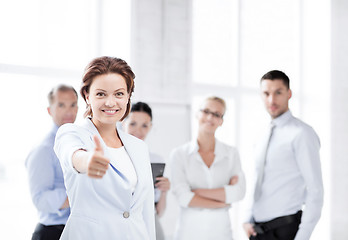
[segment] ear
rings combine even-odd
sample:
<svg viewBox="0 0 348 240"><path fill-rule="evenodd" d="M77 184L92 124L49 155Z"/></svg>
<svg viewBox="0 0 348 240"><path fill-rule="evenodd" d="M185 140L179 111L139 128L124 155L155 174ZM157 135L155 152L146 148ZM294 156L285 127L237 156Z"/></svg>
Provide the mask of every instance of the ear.
<svg viewBox="0 0 348 240"><path fill-rule="evenodd" d="M50 116L51 114L51 112L50 107L47 107L47 111Z"/></svg>
<svg viewBox="0 0 348 240"><path fill-rule="evenodd" d="M86 102L89 106L90 103L89 102L89 94L86 92L85 91Z"/></svg>
<svg viewBox="0 0 348 240"><path fill-rule="evenodd" d="M292 96L292 92L290 88L288 91L288 98L289 100Z"/></svg>
<svg viewBox="0 0 348 240"><path fill-rule="evenodd" d="M222 117L220 124L221 127L224 121L224 119Z"/></svg>

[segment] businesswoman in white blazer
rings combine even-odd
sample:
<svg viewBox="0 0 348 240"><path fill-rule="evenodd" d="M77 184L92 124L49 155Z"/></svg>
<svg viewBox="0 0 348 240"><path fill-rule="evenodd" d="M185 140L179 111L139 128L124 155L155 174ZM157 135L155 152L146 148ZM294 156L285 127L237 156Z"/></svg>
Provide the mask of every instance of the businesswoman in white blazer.
<svg viewBox="0 0 348 240"><path fill-rule="evenodd" d="M231 224L228 210L231 204L240 200L245 196L245 178L242 169L237 149L221 142L215 138L215 133L218 127L222 125L226 107L224 100L218 97L213 96L206 99L203 103L200 110L196 115L199 125L197 138L173 150L171 156L171 180L173 192L177 199L180 207L180 214L174 240L190 240L194 239L205 240L217 239L220 240L232 240L232 235Z"/></svg>
<svg viewBox="0 0 348 240"><path fill-rule="evenodd" d="M126 132L144 141L152 128L152 110L148 104L143 102L138 102L134 104L133 103L130 112L126 119L123 122L123 126ZM155 208L156 212L155 217L156 239L159 240L164 240L165 238L163 229L160 223L158 218L162 216L165 210L166 206L166 202L167 194L170 188L170 182L168 178L164 176L156 178L155 191ZM160 156L154 153L150 153L150 159L151 163L165 163L164 159Z"/></svg>
<svg viewBox="0 0 348 240"><path fill-rule="evenodd" d="M116 123L124 119L130 111L130 98L134 88L134 74L126 62L118 58L106 57L101 57L95 59L86 67L80 92L87 105L84 122L80 125L72 124L65 124L58 130L55 143L55 151L61 163L71 209L71 213L61 237L62 240L92 240L101 239L106 240L110 239L149 240L155 239L154 215L154 191L148 150L144 142L116 128Z"/></svg>

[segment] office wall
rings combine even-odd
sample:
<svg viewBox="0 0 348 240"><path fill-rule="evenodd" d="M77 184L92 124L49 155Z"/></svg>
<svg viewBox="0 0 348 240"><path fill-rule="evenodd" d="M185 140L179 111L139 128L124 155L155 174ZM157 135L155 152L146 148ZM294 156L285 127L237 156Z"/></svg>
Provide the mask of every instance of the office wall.
<svg viewBox="0 0 348 240"><path fill-rule="evenodd" d="M348 140L348 78L348 5L348 1L342 0L331 0L332 18L331 24L332 28L331 35L331 46L332 50L331 61L332 65L330 101L331 113L330 111L331 123L331 142L332 146L331 157L331 171L332 179L331 192L327 192L331 195L331 234L331 240L342 240L348 238L347 225L348 227L348 220L347 216L348 210L348 160L347 162L348 150L347 146Z"/></svg>
<svg viewBox="0 0 348 240"><path fill-rule="evenodd" d="M191 52L190 47L190 32L191 28L190 19L190 13L191 1L183 0L165 0L161 1L155 0L132 0L132 30L131 37L132 41L131 54L131 62L136 75L135 93L132 101L144 101L150 104L153 110L153 128L147 140L151 152L159 154L167 160L172 149L188 141L191 136L191 129L190 88L191 84L190 61ZM178 214L178 206L173 196L170 192L167 197L167 208L164 215L160 220L166 234L167 239L171 239L175 230L175 225Z"/></svg>

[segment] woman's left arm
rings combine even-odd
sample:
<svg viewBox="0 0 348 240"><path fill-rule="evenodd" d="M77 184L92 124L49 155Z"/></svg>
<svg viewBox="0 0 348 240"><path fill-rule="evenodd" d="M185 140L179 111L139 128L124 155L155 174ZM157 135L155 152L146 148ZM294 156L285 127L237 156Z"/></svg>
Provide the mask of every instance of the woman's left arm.
<svg viewBox="0 0 348 240"><path fill-rule="evenodd" d="M232 158L231 160L233 163L231 171L231 175L230 184L228 185L224 185L225 195L226 197L225 202L230 204L234 202L242 200L244 198L246 191L246 183L244 173L242 170L241 165L240 159L238 151L235 148L231 154ZM237 184L234 179L233 176L237 176ZM231 184L232 182L236 184Z"/></svg>
<svg viewBox="0 0 348 240"><path fill-rule="evenodd" d="M156 210L157 214L159 217L162 216L165 210L166 206L166 200L167 192L170 188L170 183L167 177L159 177L155 179L158 181L155 185L161 192L160 198L156 205Z"/></svg>
<svg viewBox="0 0 348 240"><path fill-rule="evenodd" d="M221 202L226 203L226 192L224 187L220 187L222 188L208 189L196 189L191 191L195 193L195 194L199 196ZM235 185L238 183L238 179L239 179L238 175L236 175L232 177L231 178L228 185Z"/></svg>
<svg viewBox="0 0 348 240"><path fill-rule="evenodd" d="M229 204L240 200L244 198L246 190L245 176L242 170L238 152L235 149L234 152L230 154L232 163L231 173L231 177L229 181L229 184L224 186L224 187L212 189L196 189L192 191L197 195L206 198L218 201Z"/></svg>

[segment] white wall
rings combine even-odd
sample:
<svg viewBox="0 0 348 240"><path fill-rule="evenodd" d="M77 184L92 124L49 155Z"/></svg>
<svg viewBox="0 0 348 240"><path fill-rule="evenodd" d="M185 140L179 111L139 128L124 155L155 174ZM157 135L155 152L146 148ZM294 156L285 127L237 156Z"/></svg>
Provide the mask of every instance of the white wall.
<svg viewBox="0 0 348 240"><path fill-rule="evenodd" d="M331 134L331 171L332 179L330 196L331 204L331 220L330 224L331 230L331 240L342 240L348 238L348 230L347 232L348 220L347 216L348 212L348 160L347 162L348 150L347 146L348 140L348 78L348 1L342 0L332 0L332 24L331 22L332 29L331 33L332 38L331 47L332 47L331 64L332 71L331 78L331 90L328 94L330 95L330 118L332 123L330 128Z"/></svg>
<svg viewBox="0 0 348 240"><path fill-rule="evenodd" d="M190 64L191 48L190 31L191 27L190 22L190 1L184 0L166 0L162 1L154 0L132 0L132 32L131 63L136 75L135 93L132 102L143 101L148 103L152 107L153 113L153 128L147 140L150 150L161 155L167 160L172 149L188 141L191 137L190 118L190 89L191 83L190 74ZM167 198L167 208L164 216L160 219L168 239L171 238L175 230L175 225L178 212L178 207L173 196L170 191Z"/></svg>

